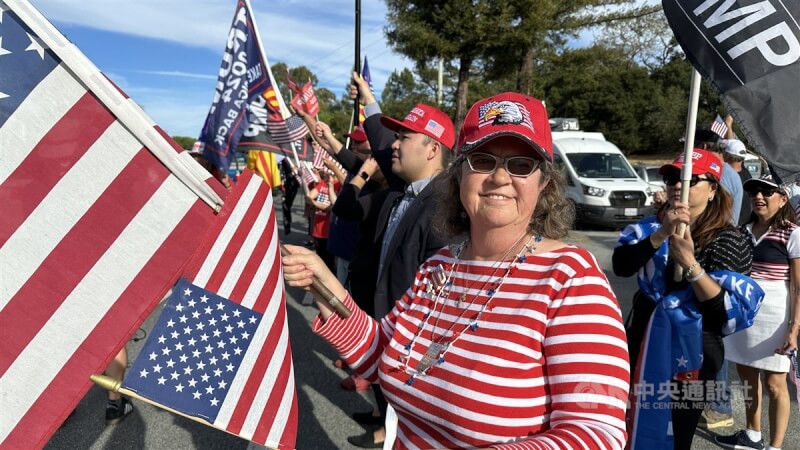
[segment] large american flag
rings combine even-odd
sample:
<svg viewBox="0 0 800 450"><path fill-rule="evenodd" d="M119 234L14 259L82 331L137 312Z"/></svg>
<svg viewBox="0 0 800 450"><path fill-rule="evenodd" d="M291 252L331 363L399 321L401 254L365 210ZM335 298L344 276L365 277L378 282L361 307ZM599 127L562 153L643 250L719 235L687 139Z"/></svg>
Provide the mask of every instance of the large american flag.
<svg viewBox="0 0 800 450"><path fill-rule="evenodd" d="M184 275L188 281L179 282L134 366L127 375L123 386L161 404L205 420L212 426L272 448L294 449L297 429L297 403L286 315L285 298L274 206L270 187L251 171L245 170L227 200L222 210L190 262Z"/></svg>
<svg viewBox="0 0 800 450"><path fill-rule="evenodd" d="M214 217L214 207L221 204L226 191L159 128L26 1L0 0L0 201L4 214L0 226L0 413L0 448L41 448L90 387L89 374L102 372L114 355L173 284Z"/></svg>

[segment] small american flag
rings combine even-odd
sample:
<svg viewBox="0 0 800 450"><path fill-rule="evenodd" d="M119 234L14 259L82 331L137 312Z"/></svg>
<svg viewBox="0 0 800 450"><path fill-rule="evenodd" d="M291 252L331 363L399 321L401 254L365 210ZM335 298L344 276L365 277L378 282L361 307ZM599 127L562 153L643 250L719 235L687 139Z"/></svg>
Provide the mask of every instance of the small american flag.
<svg viewBox="0 0 800 450"><path fill-rule="evenodd" d="M270 115L267 120L267 129L273 139L277 144L284 145L291 145L292 142L302 139L309 131L303 119L296 115L293 115L284 120Z"/></svg>
<svg viewBox="0 0 800 450"><path fill-rule="evenodd" d="M710 129L721 138L725 138L728 128L723 119L717 113L715 120L710 124Z"/></svg>
<svg viewBox="0 0 800 450"><path fill-rule="evenodd" d="M317 197L315 200L320 203L326 205L330 204L330 198L328 190L329 189L327 184L320 186Z"/></svg>
<svg viewBox="0 0 800 450"><path fill-rule="evenodd" d="M138 358L124 381L124 387L134 391L145 397L162 399L162 404L185 414L204 419L211 423L216 419L226 397L230 394L233 381L263 316L249 309L181 279L176 285L146 344L142 350L143 357Z"/></svg>
<svg viewBox="0 0 800 450"><path fill-rule="evenodd" d="M444 131L445 131L445 127L432 119L428 121L425 127L425 130L430 132L437 137L441 137Z"/></svg>
<svg viewBox="0 0 800 450"><path fill-rule="evenodd" d="M343 166L337 161L328 154L323 148L317 147L314 153L312 164L313 167L319 170L323 170L329 173L333 174L333 172L325 166L324 161L327 160L333 161L334 165L338 167L343 173L347 173Z"/></svg>
<svg viewBox="0 0 800 450"><path fill-rule="evenodd" d="M160 404L206 421L212 426L271 448L294 449L297 427L297 403L286 314L285 297L273 200L270 187L251 171L245 170L184 272L185 279L178 282L147 342L123 383L123 387Z"/></svg>
<svg viewBox="0 0 800 450"><path fill-rule="evenodd" d="M317 183L319 180L312 169L313 167L310 162L306 161L300 161L301 166L301 170L302 181L307 185L313 183Z"/></svg>

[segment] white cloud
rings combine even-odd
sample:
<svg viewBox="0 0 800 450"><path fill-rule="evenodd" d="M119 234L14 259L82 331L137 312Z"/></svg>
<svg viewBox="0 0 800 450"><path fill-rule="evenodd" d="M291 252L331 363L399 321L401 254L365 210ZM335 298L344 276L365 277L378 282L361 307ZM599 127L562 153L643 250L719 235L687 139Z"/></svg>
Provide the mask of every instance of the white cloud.
<svg viewBox="0 0 800 450"><path fill-rule="evenodd" d="M73 26L165 41L197 49L204 49L221 59L223 50L236 4L234 0L110 0L30 0L38 9L67 35ZM251 0L257 25L270 63L281 61L290 66L305 65L318 76L319 85L341 95L350 76L353 63L354 29L354 12L352 0ZM173 67L157 67L155 57L147 61L133 62L134 67L126 69L108 66L108 76L137 102L158 123L170 134L198 136L213 96L213 83L204 84L189 81L216 80L218 64L208 74L177 70ZM411 62L390 50L384 35L386 8L384 1L370 0L362 3L362 16L361 54L368 57L374 85L379 96L392 70L411 66ZM127 49L110 49L123 55ZM188 58L184 55L176 54L170 58ZM186 60L186 67L191 67L192 61ZM151 51L159 52L157 44Z"/></svg>
<svg viewBox="0 0 800 450"><path fill-rule="evenodd" d="M188 46L204 48L221 55L235 5L235 1L202 0L83 0L79 3L63 0L32 0L45 16L54 22L174 42ZM324 0L263 2L257 0L251 2L267 56L271 63L282 61L291 66L307 65L319 78L321 85L340 92L349 77L353 62L354 30L354 10L352 0ZM382 1L373 0L362 3L362 55L370 56L370 67L376 87L382 89L391 71L412 65L409 61L390 50L384 36L386 8Z"/></svg>

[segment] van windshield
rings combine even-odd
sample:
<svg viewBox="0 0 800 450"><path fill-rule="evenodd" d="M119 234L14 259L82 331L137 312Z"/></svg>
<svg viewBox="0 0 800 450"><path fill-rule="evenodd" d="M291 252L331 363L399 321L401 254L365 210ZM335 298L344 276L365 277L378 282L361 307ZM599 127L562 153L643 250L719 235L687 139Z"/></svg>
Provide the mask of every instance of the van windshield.
<svg viewBox="0 0 800 450"><path fill-rule="evenodd" d="M622 155L613 153L569 153L567 157L579 176L587 178L636 178L635 174Z"/></svg>

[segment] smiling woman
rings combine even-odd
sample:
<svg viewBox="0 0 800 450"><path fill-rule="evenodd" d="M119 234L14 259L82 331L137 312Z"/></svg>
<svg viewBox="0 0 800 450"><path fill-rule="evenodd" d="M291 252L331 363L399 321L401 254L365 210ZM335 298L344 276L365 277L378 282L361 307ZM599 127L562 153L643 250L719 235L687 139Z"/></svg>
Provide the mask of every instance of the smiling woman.
<svg viewBox="0 0 800 450"><path fill-rule="evenodd" d="M763 401L761 395L762 389L761 372L764 371L769 401L769 413L770 445L776 449L782 446L788 425L790 410L790 398L787 383L787 374L790 370L790 355L796 355L800 330L800 250L800 227L796 225L797 219L788 199L789 189L779 186L768 174L759 178L747 180L743 185L752 202L752 212L749 222L741 228L754 247L752 277L765 292L766 296L752 326L742 332L725 338L725 353L728 360L736 363L738 372L745 389L744 397L752 400L746 407L747 431L742 430L731 436L716 436L716 441L725 446L742 445L757 441L761 431L760 414Z"/></svg>
<svg viewBox="0 0 800 450"><path fill-rule="evenodd" d="M378 379L385 396L398 415L396 448L537 448L546 447L599 449L624 447L626 439L624 416L628 390L629 362L619 306L603 272L589 251L558 241L568 233L573 215L563 196L563 181L554 169L552 141L545 106L534 98L508 92L475 103L466 115L458 143L459 158L442 178L436 230L464 237L462 242L441 249L421 266L412 285L379 324L361 312L314 255L302 248L291 248L293 254L282 260L288 285L308 287L312 273L326 283L355 312L345 321L319 302L321 314L313 329L335 346L347 364L368 380Z"/></svg>

